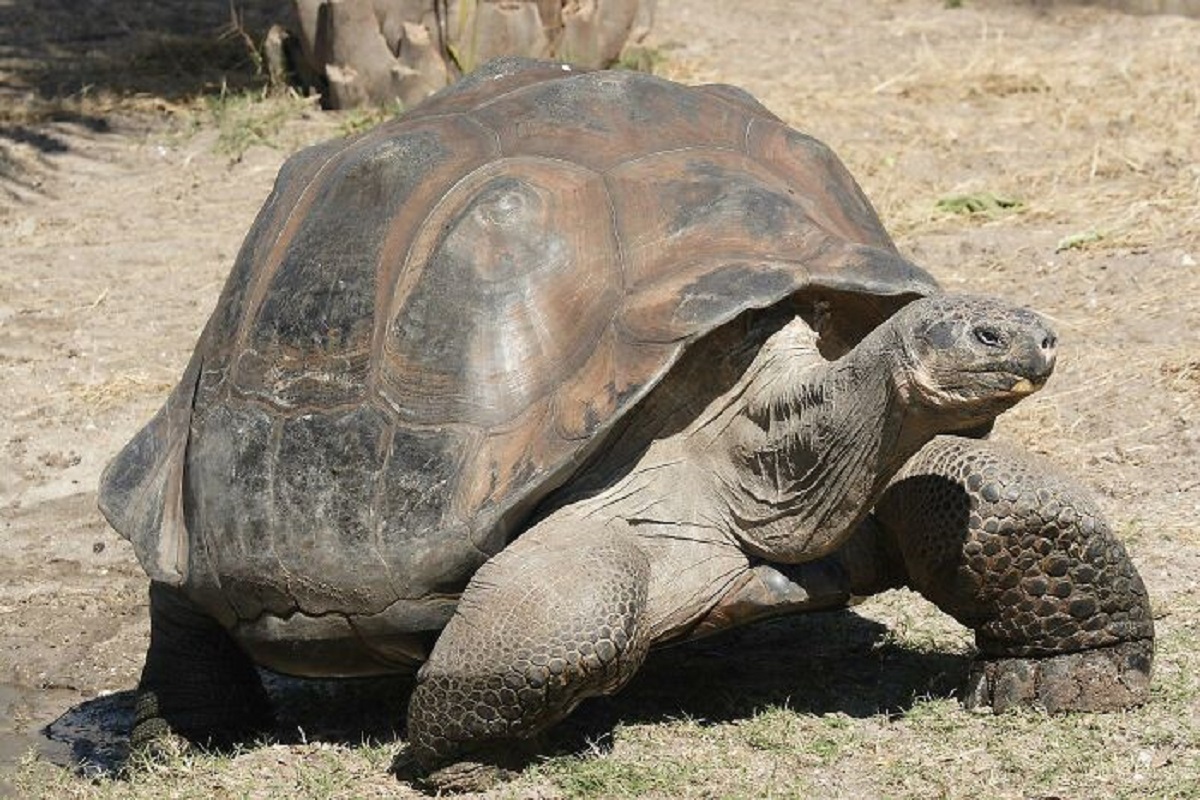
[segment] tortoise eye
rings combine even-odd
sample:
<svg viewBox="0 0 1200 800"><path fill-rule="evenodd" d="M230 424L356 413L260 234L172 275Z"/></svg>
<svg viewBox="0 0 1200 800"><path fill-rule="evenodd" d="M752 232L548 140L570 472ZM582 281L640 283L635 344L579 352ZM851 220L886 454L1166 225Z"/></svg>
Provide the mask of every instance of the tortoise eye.
<svg viewBox="0 0 1200 800"><path fill-rule="evenodd" d="M1003 339L1001 334L994 329L986 327L977 327L973 332L976 339L982 344L988 347L997 347L1001 345Z"/></svg>

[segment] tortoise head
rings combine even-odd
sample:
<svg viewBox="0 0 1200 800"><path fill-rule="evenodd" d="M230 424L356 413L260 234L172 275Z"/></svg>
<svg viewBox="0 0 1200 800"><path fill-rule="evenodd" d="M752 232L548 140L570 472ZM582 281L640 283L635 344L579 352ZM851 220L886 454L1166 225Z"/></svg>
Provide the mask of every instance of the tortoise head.
<svg viewBox="0 0 1200 800"><path fill-rule="evenodd" d="M1035 312L993 298L962 295L941 295L914 301L895 316L901 344L897 380L903 398L944 418L954 430L986 422L1043 386L1053 370L1056 357L1057 334L1047 320Z"/></svg>

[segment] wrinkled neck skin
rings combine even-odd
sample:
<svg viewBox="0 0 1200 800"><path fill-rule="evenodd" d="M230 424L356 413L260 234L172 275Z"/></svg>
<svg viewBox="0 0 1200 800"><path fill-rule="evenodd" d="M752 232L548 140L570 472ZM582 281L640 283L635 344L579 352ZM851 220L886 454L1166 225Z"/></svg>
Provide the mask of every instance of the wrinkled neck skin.
<svg viewBox="0 0 1200 800"><path fill-rule="evenodd" d="M812 560L831 552L869 511L900 467L938 432L918 406L905 402L906 376L911 367L898 332L889 323L879 327L842 358L830 363L817 357L815 335L798 319L770 338L736 387L717 401L686 432L689 450L715 480L714 495L728 529L750 553L771 561L789 563Z"/></svg>

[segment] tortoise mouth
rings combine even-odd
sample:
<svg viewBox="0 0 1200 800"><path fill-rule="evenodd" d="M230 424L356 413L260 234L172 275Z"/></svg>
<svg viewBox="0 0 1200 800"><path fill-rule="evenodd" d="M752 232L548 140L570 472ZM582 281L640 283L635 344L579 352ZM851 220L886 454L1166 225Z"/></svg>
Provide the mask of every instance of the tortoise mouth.
<svg viewBox="0 0 1200 800"><path fill-rule="evenodd" d="M1011 396L1019 398L1025 397L1039 391L1046 383L1046 377L1039 377L1031 378L1027 376L1014 376L1015 380L1008 389L1007 392Z"/></svg>
<svg viewBox="0 0 1200 800"><path fill-rule="evenodd" d="M1010 405L1030 396L1042 389L1045 385L1049 376L1015 372L1004 370L993 373L989 378L990 390L976 398L986 404L997 402Z"/></svg>
<svg viewBox="0 0 1200 800"><path fill-rule="evenodd" d="M922 394L936 407L957 406L970 407L989 406L997 402L1011 404L1035 393L1045 386L1049 375L1024 374L1005 369L974 372L972 381L937 384L926 375L920 373L915 384L922 390Z"/></svg>

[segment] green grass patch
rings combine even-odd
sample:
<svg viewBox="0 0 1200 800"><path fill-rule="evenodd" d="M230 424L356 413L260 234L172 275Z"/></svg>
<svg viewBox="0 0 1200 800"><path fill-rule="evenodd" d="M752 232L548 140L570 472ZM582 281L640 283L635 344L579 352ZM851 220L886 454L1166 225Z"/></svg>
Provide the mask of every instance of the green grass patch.
<svg viewBox="0 0 1200 800"><path fill-rule="evenodd" d="M938 199L935 204L936 209L946 213L964 215L982 215L991 217L998 216L1016 211L1024 207L1024 201L1013 197L985 191L973 193L948 195Z"/></svg>
<svg viewBox="0 0 1200 800"><path fill-rule="evenodd" d="M785 707L769 707L739 725L738 729L746 744L755 750L780 752L792 749L798 725L796 714Z"/></svg>
<svg viewBox="0 0 1200 800"><path fill-rule="evenodd" d="M1068 235L1059 240L1055 248L1055 252L1061 252L1069 250L1081 250L1104 239L1104 235L1095 229Z"/></svg>
<svg viewBox="0 0 1200 800"><path fill-rule="evenodd" d="M635 798L649 795L676 796L682 793L684 788L696 780L696 767L670 759L628 761L610 755L598 756L588 755L562 757L549 760L538 768L538 773L550 779L568 798Z"/></svg>
<svg viewBox="0 0 1200 800"><path fill-rule="evenodd" d="M404 109L403 103L398 99L379 107L366 107L350 110L345 113L339 126L339 130L342 135L353 135L370 129L403 113Z"/></svg>
<svg viewBox="0 0 1200 800"><path fill-rule="evenodd" d="M224 86L219 94L204 98L205 117L218 131L216 148L219 153L229 156L233 161L239 161L250 147L258 145L274 148L281 146L278 138L286 123L302 116L313 108L313 101L289 92L276 95L266 90L229 91Z"/></svg>
<svg viewBox="0 0 1200 800"><path fill-rule="evenodd" d="M620 54L614 68L654 74L667 62L668 58L661 48L642 45L631 45L624 48Z"/></svg>

